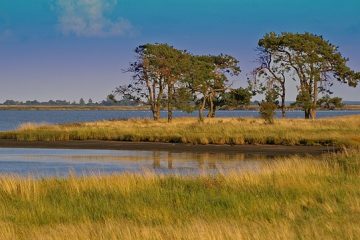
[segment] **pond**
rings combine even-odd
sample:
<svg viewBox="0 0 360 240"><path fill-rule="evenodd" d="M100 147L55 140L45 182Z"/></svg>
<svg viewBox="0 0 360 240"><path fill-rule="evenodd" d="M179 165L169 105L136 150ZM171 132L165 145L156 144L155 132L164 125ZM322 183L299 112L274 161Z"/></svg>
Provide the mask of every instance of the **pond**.
<svg viewBox="0 0 360 240"><path fill-rule="evenodd" d="M232 153L212 153L186 152L182 153L161 151L127 151L123 150L119 151L109 150L78 150L56 149L24 149L0 148L0 175L32 176L33 177L65 177L70 174L74 174L78 176L84 176L94 174L108 175L118 173L137 173L152 172L156 174L177 174L184 175L188 174L193 175L204 173L208 173L212 174L231 170L242 171L258 171L263 166L272 162L274 155L258 154Z"/></svg>

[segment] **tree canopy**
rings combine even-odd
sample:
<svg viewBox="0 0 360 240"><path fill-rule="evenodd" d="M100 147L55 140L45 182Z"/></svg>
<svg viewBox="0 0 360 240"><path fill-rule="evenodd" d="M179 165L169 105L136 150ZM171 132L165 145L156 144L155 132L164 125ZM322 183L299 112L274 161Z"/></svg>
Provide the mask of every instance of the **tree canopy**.
<svg viewBox="0 0 360 240"><path fill-rule="evenodd" d="M208 108L208 117L214 117L218 108L225 105L235 107L248 104L255 93L265 94L266 98L260 107L267 116L273 117L273 113L279 106L285 118L286 108L285 103L287 91L286 84L290 81L296 81L298 93L296 99L298 106L302 107L305 113L305 118L316 118L316 108L323 105L329 106L330 97L319 100L322 96L332 93L331 88L336 81L355 88L360 78L360 73L354 71L347 65L348 59L342 56L338 47L326 40L321 36L309 33L286 33L277 34L272 32L265 35L258 43L258 67L252 72L249 87L234 89L230 80L240 74L239 61L233 56L224 54L214 55L195 55L185 50L180 50L167 44L147 44L138 46L135 50L136 60L132 62L126 72L131 72L133 81L128 85L120 86L115 90L115 94L122 95L123 98L137 102L141 102L150 106L154 120L159 120L161 109L167 109L168 121L172 121L174 108L190 112L198 109L200 121L204 120L204 111ZM333 98L334 103L338 102L338 98Z"/></svg>
<svg viewBox="0 0 360 240"><path fill-rule="evenodd" d="M203 120L203 111L207 102L211 107L209 116L214 116L216 108L214 102L219 93L224 92L228 86L229 81L228 76L234 76L240 74L240 69L238 65L238 60L229 55L220 54L219 56L206 55L201 56L193 55L184 50L179 50L166 44L148 44L137 47L135 51L137 60L131 63L127 71L133 73L133 81L130 85L118 87L114 92L123 96L130 97L138 101L143 101L150 105L155 120L160 119L160 110L167 106L168 114L168 120L171 121L174 106L187 111L193 111L192 103L199 108L199 118Z"/></svg>
<svg viewBox="0 0 360 240"><path fill-rule="evenodd" d="M343 57L339 51L338 47L332 44L321 36L309 33L284 33L280 34L270 33L264 36L259 42L259 46L275 57L274 62L278 66L277 70L284 74L283 77L285 79L289 78L298 81L299 98L303 103L306 118L316 118L316 113L317 101L320 93L331 93L330 87L334 84L335 80L353 87L357 86L359 79L359 74L354 71L347 65L348 59Z"/></svg>

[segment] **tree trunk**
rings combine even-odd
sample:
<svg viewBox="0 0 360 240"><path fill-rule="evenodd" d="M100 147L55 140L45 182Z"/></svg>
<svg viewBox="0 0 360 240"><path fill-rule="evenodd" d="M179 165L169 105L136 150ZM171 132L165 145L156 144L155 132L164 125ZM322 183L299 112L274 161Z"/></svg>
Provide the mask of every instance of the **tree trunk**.
<svg viewBox="0 0 360 240"><path fill-rule="evenodd" d="M214 118L215 116L214 106L213 99L212 97L209 97L209 103L210 103L208 115L207 117L210 118Z"/></svg>
<svg viewBox="0 0 360 240"><path fill-rule="evenodd" d="M150 97L148 97L151 108L152 113L153 117L153 118L156 122L159 118L159 116L157 116L156 106L154 90L154 85L151 87L149 82L147 81L146 80L147 87L148 85L149 96Z"/></svg>
<svg viewBox="0 0 360 240"><path fill-rule="evenodd" d="M173 98L173 89L172 85L169 85L168 88L168 122L171 122L173 118L172 100Z"/></svg>
<svg viewBox="0 0 360 240"><path fill-rule="evenodd" d="M281 106L282 118L285 118L286 116L286 109L285 102L286 94L285 83L283 83L281 84L282 88L281 101Z"/></svg>
<svg viewBox="0 0 360 240"><path fill-rule="evenodd" d="M154 109L154 120L157 121L161 118L161 101L163 94L163 88L162 83L163 82L159 81L159 91L156 97L156 85L154 82L153 86L153 90L152 88L154 103L153 102Z"/></svg>
<svg viewBox="0 0 360 240"><path fill-rule="evenodd" d="M313 96L312 106L310 114L312 119L316 119L317 102L318 94L317 80L316 81L315 79L313 84L314 84L313 88L314 86L313 93L314 91Z"/></svg>
<svg viewBox="0 0 360 240"><path fill-rule="evenodd" d="M153 120L155 121L159 120L156 118L156 114L155 110L152 109L151 112L152 110Z"/></svg>
<svg viewBox="0 0 360 240"><path fill-rule="evenodd" d="M202 122L204 121L203 110L203 108L199 108L199 121Z"/></svg>
<svg viewBox="0 0 360 240"><path fill-rule="evenodd" d="M316 108L312 108L310 111L311 120L312 118L313 120L316 119Z"/></svg>
<svg viewBox="0 0 360 240"><path fill-rule="evenodd" d="M206 103L206 98L204 97L203 101L199 108L199 121L202 122L204 121L204 117L203 113Z"/></svg>
<svg viewBox="0 0 360 240"><path fill-rule="evenodd" d="M160 119L160 107L156 106L152 107L153 109L152 108L153 118L156 122L157 121Z"/></svg>
<svg viewBox="0 0 360 240"><path fill-rule="evenodd" d="M305 110L304 108L305 114L305 119L310 119L310 109L306 108Z"/></svg>
<svg viewBox="0 0 360 240"><path fill-rule="evenodd" d="M216 116L216 105L214 104L212 113L211 118L215 118Z"/></svg>

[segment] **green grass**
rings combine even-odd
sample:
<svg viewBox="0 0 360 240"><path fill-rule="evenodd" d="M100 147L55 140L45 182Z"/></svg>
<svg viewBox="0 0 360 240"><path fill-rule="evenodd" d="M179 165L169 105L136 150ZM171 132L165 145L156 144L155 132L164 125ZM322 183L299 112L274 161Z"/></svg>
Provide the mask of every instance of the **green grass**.
<svg viewBox="0 0 360 240"><path fill-rule="evenodd" d="M109 121L104 121L92 123L84 123L57 125L33 125L29 124L21 126L18 130L7 132L0 132L0 139L14 139L20 141L57 141L80 140L103 140L126 141L159 142L185 143L196 144L265 144L288 145L316 145L337 146L356 147L360 146L360 116L354 116L350 117L342 117L316 120L290 119L276 120L274 125L268 125L259 119L208 119L203 123L199 123L195 118L183 118L175 119L173 123L168 123L164 120L157 122L145 119L141 120Z"/></svg>
<svg viewBox="0 0 360 240"><path fill-rule="evenodd" d="M148 173L141 175L128 174L109 176L94 176L82 178L73 176L65 179L42 179L7 177L0 177L0 239L179 239L357 239L360 235L360 162L359 151L325 156L318 160L313 157L300 158L294 157L284 160L279 160L256 173L252 172L243 173L235 172L226 175L206 176L158 176Z"/></svg>

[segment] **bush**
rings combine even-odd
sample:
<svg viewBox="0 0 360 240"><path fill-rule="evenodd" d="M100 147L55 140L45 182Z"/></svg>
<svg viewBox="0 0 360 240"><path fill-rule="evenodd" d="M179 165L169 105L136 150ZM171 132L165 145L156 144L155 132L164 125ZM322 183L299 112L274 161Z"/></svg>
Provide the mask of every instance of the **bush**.
<svg viewBox="0 0 360 240"><path fill-rule="evenodd" d="M277 110L277 105L271 102L262 101L260 104L260 106L259 111L261 116L265 121L265 122L269 124L273 124L274 123L274 119L276 108Z"/></svg>

